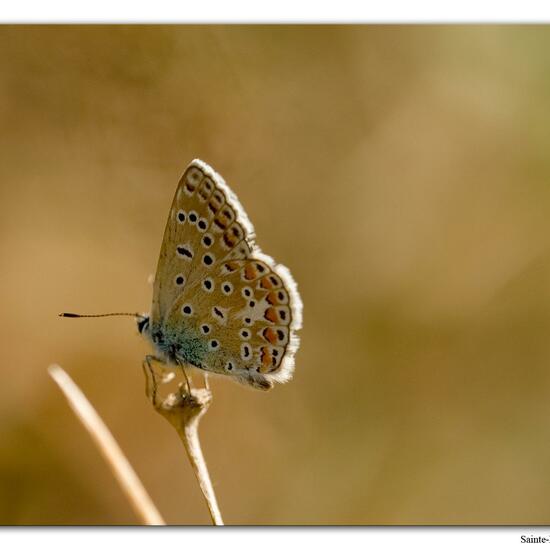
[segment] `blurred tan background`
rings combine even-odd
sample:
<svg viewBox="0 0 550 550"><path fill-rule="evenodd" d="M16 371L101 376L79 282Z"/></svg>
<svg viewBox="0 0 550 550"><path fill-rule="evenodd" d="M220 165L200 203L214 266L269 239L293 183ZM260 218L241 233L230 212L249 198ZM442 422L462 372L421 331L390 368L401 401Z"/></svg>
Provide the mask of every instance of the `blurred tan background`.
<svg viewBox="0 0 550 550"><path fill-rule="evenodd" d="M294 381L265 395L224 380L214 380L215 401L202 424L202 443L227 524L510 524L550 523L550 27L223 26L0 27L0 215L2 374L0 401L0 524L131 524L137 521L99 454L45 371L50 362L62 364L101 412L169 523L206 525L210 520L179 439L146 400L140 362L149 349L131 319L75 320L57 318L59 311L148 311L152 297L147 277L154 273L166 217L178 179L189 161L198 156L213 165L235 190L256 227L260 246L293 271L304 301L304 325Z"/></svg>

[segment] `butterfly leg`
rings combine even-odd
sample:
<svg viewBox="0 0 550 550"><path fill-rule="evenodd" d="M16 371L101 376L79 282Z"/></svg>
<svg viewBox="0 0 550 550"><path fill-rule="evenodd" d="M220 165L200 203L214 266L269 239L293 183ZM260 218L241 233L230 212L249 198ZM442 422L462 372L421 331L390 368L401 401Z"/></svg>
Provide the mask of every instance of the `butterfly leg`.
<svg viewBox="0 0 550 550"><path fill-rule="evenodd" d="M154 361L165 364L164 360L158 357L151 355L146 355L146 356L142 364L146 380L146 387L145 391L147 396L155 407L157 406L157 392L158 388L157 377L152 366L152 362ZM165 380L161 380L161 384L162 382Z"/></svg>
<svg viewBox="0 0 550 550"><path fill-rule="evenodd" d="M191 386L189 378L185 370L183 363L182 363L178 361L177 363L181 370L185 379L187 388L188 395L191 395Z"/></svg>

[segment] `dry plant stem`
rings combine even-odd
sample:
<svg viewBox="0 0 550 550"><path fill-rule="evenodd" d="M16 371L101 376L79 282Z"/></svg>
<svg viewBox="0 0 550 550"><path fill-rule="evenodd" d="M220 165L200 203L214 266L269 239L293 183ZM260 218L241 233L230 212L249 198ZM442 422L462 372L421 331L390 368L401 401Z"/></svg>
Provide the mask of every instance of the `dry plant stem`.
<svg viewBox="0 0 550 550"><path fill-rule="evenodd" d="M121 450L116 441L98 414L78 387L61 367L57 365L51 365L48 369L50 375L63 392L75 414L87 430L105 458L136 514L144 525L165 525L164 521L135 472Z"/></svg>
<svg viewBox="0 0 550 550"><path fill-rule="evenodd" d="M208 507L213 525L223 525L223 521L200 444L198 429L200 420L207 410L212 400L212 395L209 389L200 389L192 388L190 393L183 393L184 386L180 385L180 392L170 394L159 404L156 399L156 384L153 371L149 372L153 379L153 388L149 382L149 377L146 370L146 393L151 400L156 411L172 424L182 441Z"/></svg>

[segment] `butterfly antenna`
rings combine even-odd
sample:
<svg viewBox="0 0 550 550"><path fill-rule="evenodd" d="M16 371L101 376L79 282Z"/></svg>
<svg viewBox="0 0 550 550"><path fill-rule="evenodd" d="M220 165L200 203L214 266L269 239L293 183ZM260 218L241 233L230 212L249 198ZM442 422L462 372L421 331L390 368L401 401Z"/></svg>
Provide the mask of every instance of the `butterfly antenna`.
<svg viewBox="0 0 550 550"><path fill-rule="evenodd" d="M116 312L112 313L100 314L80 314L74 313L64 312L59 314L60 317L77 318L82 318L86 317L89 318L96 317L119 316L144 317L139 313Z"/></svg>

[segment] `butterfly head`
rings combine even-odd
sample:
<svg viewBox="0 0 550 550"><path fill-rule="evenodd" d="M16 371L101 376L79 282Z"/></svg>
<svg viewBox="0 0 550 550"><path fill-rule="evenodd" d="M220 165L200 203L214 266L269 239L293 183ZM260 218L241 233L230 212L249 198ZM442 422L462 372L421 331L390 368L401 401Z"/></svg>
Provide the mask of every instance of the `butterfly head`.
<svg viewBox="0 0 550 550"><path fill-rule="evenodd" d="M150 332L150 319L149 315L139 315L141 316L137 316L137 326L139 333L148 336Z"/></svg>

